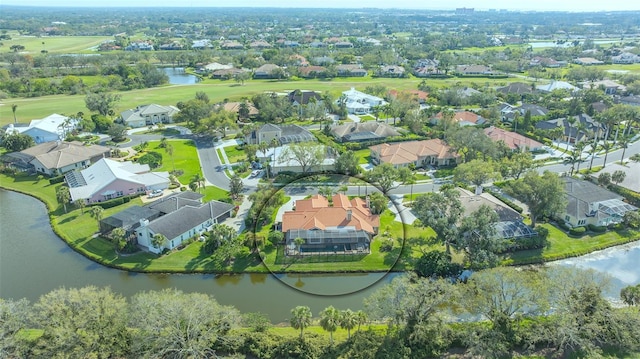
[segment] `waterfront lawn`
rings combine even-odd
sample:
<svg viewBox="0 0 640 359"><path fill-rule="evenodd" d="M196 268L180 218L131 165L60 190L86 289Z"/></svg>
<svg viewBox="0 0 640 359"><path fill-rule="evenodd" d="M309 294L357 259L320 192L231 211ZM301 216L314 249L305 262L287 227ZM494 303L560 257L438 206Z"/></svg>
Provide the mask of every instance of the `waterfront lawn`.
<svg viewBox="0 0 640 359"><path fill-rule="evenodd" d="M0 174L0 187L7 188L19 192L34 196L43 201L50 211L57 209L59 205L56 198L56 189L63 184L59 184L51 185L46 177L42 175L30 176L24 173L18 173L14 176ZM60 213L64 213L61 205L60 207ZM67 205L68 209L74 205Z"/></svg>
<svg viewBox="0 0 640 359"><path fill-rule="evenodd" d="M545 262L582 255L598 250L634 241L640 239L640 231L635 231L627 229L619 230L610 230L604 233L589 233L579 237L570 236L550 223L545 223L540 225L549 230L548 246L542 249L524 250L508 254L504 260L504 264L512 265Z"/></svg>

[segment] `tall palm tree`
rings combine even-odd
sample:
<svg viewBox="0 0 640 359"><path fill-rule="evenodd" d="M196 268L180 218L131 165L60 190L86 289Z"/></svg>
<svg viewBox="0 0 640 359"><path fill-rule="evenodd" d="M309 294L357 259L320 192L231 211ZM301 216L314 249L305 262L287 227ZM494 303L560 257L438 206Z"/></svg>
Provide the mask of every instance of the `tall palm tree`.
<svg viewBox="0 0 640 359"><path fill-rule="evenodd" d="M594 140L594 142L591 146L588 152L591 158L590 160L589 171L589 173L592 169L592 167L594 159L600 148L600 147Z"/></svg>
<svg viewBox="0 0 640 359"><path fill-rule="evenodd" d="M340 324L341 318L340 312L331 305L323 310L320 314L321 319L320 320L320 324L322 328L330 333L330 345L333 345L333 332L335 332Z"/></svg>
<svg viewBox="0 0 640 359"><path fill-rule="evenodd" d="M57 189L56 193L56 197L57 199L63 206L65 213L67 213L67 209L66 205L69 201L71 198L69 187L65 186L62 186Z"/></svg>
<svg viewBox="0 0 640 359"><path fill-rule="evenodd" d="M629 136L622 136L619 141L620 147L623 149L621 159L621 164L624 164L624 157L627 149L631 141L631 137Z"/></svg>
<svg viewBox="0 0 640 359"><path fill-rule="evenodd" d="M308 327L311 323L312 315L310 308L307 306L298 306L291 310L290 325L295 329L300 329L300 339L303 339L303 333L304 329Z"/></svg>
<svg viewBox="0 0 640 359"><path fill-rule="evenodd" d="M609 142L605 141L601 146L601 148L605 151L605 155L604 159L603 168L606 167L606 164L609 151L613 148L613 145Z"/></svg>
<svg viewBox="0 0 640 359"><path fill-rule="evenodd" d="M16 112L18 105L16 104L12 104L11 106L13 114L14 120L14 124L17 124Z"/></svg>
<svg viewBox="0 0 640 359"><path fill-rule="evenodd" d="M359 325L358 317L357 314L350 309L341 312L340 323L340 327L347 330L348 332L348 339L350 339L350 331L358 325Z"/></svg>
<svg viewBox="0 0 640 359"><path fill-rule="evenodd" d="M570 154L565 156L563 160L564 164L571 165L570 177L571 176L572 176L574 172L575 168L575 164L578 163L581 159L581 153L574 149Z"/></svg>
<svg viewBox="0 0 640 359"><path fill-rule="evenodd" d="M360 331L361 325L366 324L368 317L366 313L362 310L358 310L355 314L356 314L357 322L358 328L357 326L357 331Z"/></svg>
<svg viewBox="0 0 640 359"><path fill-rule="evenodd" d="M582 159L582 152L586 146L586 142L582 141L576 144L574 148L577 156L577 167L576 172L579 173L580 163L581 165Z"/></svg>

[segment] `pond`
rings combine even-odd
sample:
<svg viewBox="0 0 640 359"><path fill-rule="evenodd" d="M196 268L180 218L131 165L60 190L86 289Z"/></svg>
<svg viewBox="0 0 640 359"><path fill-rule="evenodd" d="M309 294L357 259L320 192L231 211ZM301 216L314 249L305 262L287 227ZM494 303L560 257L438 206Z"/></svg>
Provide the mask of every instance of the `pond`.
<svg viewBox="0 0 640 359"><path fill-rule="evenodd" d="M0 189L0 297L17 299L23 297L33 301L37 300L40 296L60 287L109 286L112 290L125 296L131 296L140 291L176 288L185 292L199 292L213 295L221 304L234 306L243 312L262 312L268 315L273 322L278 323L287 321L291 309L299 305L308 305L315 315L331 304L339 309L363 309L363 300L397 274L388 275L380 274L295 275L291 274L279 275L279 279L269 274L224 275L198 274L152 274L132 273L108 268L94 262L75 252L53 233L45 207L41 202L29 196ZM297 288L314 293L338 293L353 292L347 295L331 296L312 295L295 289ZM354 292L350 290L363 288L379 280L377 284Z"/></svg>
<svg viewBox="0 0 640 359"><path fill-rule="evenodd" d="M160 69L169 77L169 83L172 84L186 85L195 84L201 80L198 77L194 75L186 73L184 68L178 67L172 68L168 67Z"/></svg>

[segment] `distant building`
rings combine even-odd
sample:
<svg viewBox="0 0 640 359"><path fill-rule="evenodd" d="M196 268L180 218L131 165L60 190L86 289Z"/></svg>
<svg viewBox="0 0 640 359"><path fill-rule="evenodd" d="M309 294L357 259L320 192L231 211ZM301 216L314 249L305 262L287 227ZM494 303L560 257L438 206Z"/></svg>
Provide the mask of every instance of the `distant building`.
<svg viewBox="0 0 640 359"><path fill-rule="evenodd" d="M122 112L119 119L128 127L136 128L163 123L165 124L173 122L173 116L180 111L177 107L171 105L167 106L153 104L149 105L144 105L138 106L134 109L130 109Z"/></svg>
<svg viewBox="0 0 640 359"><path fill-rule="evenodd" d="M400 136L400 133L391 126L385 123L373 121L367 121L369 122L347 123L342 125L336 126L331 129L333 136L341 142L362 142L382 140L388 137Z"/></svg>
<svg viewBox="0 0 640 359"><path fill-rule="evenodd" d="M388 103L381 98L371 95L355 90L355 88L351 88L351 89L342 93L342 97L338 101L344 104L349 114L366 114L371 112L373 107L378 106L382 106Z"/></svg>
<svg viewBox="0 0 640 359"><path fill-rule="evenodd" d="M19 133L27 135L33 138L36 144L47 142L62 140L71 132L76 129L79 120L57 114L53 114L41 119L32 120L28 126L24 126L9 124L6 128L6 133Z"/></svg>
<svg viewBox="0 0 640 359"><path fill-rule="evenodd" d="M265 124L258 129L251 132L245 138L246 143L251 144L259 144L265 142L269 144L275 139L280 144L315 141L316 139L314 135L306 129L298 125L283 125Z"/></svg>

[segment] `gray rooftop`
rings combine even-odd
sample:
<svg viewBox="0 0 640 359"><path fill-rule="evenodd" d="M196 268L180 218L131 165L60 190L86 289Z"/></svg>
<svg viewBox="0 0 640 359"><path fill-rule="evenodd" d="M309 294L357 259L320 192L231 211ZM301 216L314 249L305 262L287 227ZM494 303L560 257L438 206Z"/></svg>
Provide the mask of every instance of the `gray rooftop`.
<svg viewBox="0 0 640 359"><path fill-rule="evenodd" d="M159 218L149 223L148 227L155 233L161 233L171 240L184 233L194 228L210 219L215 219L235 208L232 204L216 201L210 201L197 207L191 206L184 206L177 210Z"/></svg>

